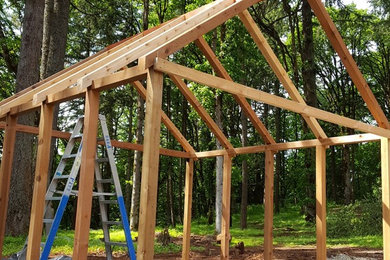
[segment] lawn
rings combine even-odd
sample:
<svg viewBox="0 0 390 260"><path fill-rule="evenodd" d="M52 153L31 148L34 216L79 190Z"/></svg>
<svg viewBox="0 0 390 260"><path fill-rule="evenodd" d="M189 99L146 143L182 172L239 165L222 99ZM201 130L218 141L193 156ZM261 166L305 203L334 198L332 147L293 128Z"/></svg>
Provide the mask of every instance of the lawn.
<svg viewBox="0 0 390 260"><path fill-rule="evenodd" d="M275 215L274 220L274 245L291 247L300 246L315 245L316 240L315 235L315 225L305 221L304 217L300 213L299 208L295 206L283 208L280 213ZM245 230L241 230L239 224L240 215L235 214L232 218L231 237L232 235L232 246L242 241L246 247L262 246L263 242L263 220L264 212L262 206L250 206L248 209L248 228ZM350 236L327 239L328 246L332 247L337 246L349 247L382 248L382 235L372 235L370 236ZM61 230L57 235L52 250L52 254L66 254L70 255L72 253L74 231ZM102 230L90 230L89 253L95 253L104 252L103 234ZM3 255L11 255L21 249L25 241L25 237L5 237ZM197 235L210 235L214 234L214 225L208 225L206 219L195 219L192 224L192 234ZM172 243L170 246L162 246L155 242L155 250L156 254L181 251L181 246ZM111 240L116 241L124 241L124 235L122 230L111 230ZM170 228L169 232L172 237L182 237L182 226L179 225L175 228ZM123 248L118 247L113 250L116 252L125 252ZM138 232L132 232L133 238L138 236ZM161 232L163 228L157 227L156 232ZM203 250L199 247L193 247L192 250Z"/></svg>

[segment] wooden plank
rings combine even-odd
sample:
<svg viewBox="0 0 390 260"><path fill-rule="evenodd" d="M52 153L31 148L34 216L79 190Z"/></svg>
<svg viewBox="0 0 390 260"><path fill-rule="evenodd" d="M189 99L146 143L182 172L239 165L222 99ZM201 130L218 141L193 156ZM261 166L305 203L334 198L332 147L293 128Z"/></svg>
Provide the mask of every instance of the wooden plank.
<svg viewBox="0 0 390 260"><path fill-rule="evenodd" d="M230 239L230 214L231 192L231 178L232 162L232 158L228 155L224 155L223 172L223 184L222 207L222 220L221 235L222 233L221 242L221 259L229 259Z"/></svg>
<svg viewBox="0 0 390 260"><path fill-rule="evenodd" d="M182 255L182 259L187 260L189 260L191 233L191 229L192 207L192 199L193 183L194 165L194 161L193 159L189 159L186 163L186 167L185 190L184 209L183 232L183 238Z"/></svg>
<svg viewBox="0 0 390 260"><path fill-rule="evenodd" d="M261 121L253 110L250 105L244 97L237 95L233 95L233 96L242 109L242 110L250 120L259 134L261 135L265 143L268 144L275 143L273 138L268 131L265 126ZM199 37L195 42L195 43L205 56L211 65L214 70L216 71L217 75L227 80L233 81L228 73L211 48L203 37Z"/></svg>
<svg viewBox="0 0 390 260"><path fill-rule="evenodd" d="M38 143L36 163L34 181L34 185L30 220L27 250L26 259L39 259L40 255L40 246L42 235L43 222L45 203L45 196L47 188L47 183L49 175L50 152L53 120L54 104L43 104L41 107L39 127Z"/></svg>
<svg viewBox="0 0 390 260"><path fill-rule="evenodd" d="M8 204L10 184L12 170L12 166L14 151L14 146L16 133L16 129L17 117L8 114L6 118L4 139L3 140L3 145L2 158L0 168L0 258L2 258L2 252L5 232Z"/></svg>
<svg viewBox="0 0 390 260"><path fill-rule="evenodd" d="M274 152L269 150L265 151L265 179L264 210L265 210L264 217L264 260L271 260L273 257L273 213L274 207L273 203L274 183Z"/></svg>
<svg viewBox="0 0 390 260"><path fill-rule="evenodd" d="M316 260L327 260L326 251L326 147L322 145L317 145L316 148L316 246L317 244L316 253Z"/></svg>
<svg viewBox="0 0 390 260"><path fill-rule="evenodd" d="M34 104L46 99L46 96L60 91L77 82L78 88L84 88L89 87L94 79L100 78L113 73L150 52L161 47L165 41L167 41L172 37L174 37L182 31L195 26L195 22L199 18L201 20L209 16L214 12L222 9L230 4L234 0L225 0L222 2L211 2L206 9L200 11L188 19L184 16L176 19L158 29L139 39L124 46L120 49L77 72L62 81L52 85L34 95L33 100Z"/></svg>
<svg viewBox="0 0 390 260"><path fill-rule="evenodd" d="M140 214L138 236L137 259L142 260L149 260L153 259L154 253L154 241L156 217L157 195L157 190L159 170L159 155L157 151L160 140L161 118L160 112L162 101L162 97L163 77L162 73L156 72L150 68L148 72L147 85L146 108L144 138L144 147L142 169L141 196L140 203Z"/></svg>
<svg viewBox="0 0 390 260"><path fill-rule="evenodd" d="M90 223L92 202L92 195L94 180L94 171L96 151L99 105L99 91L88 90L86 94L84 123L83 132L83 146L82 150L79 182L79 186L82 187L78 194L74 243L73 259L87 259L88 245Z"/></svg>
<svg viewBox="0 0 390 260"><path fill-rule="evenodd" d="M233 17L246 9L263 0L243 0L241 1L236 1L226 8L219 11L215 11L211 12L209 16L203 18L199 17L195 22L195 26L186 30L181 34L177 37L173 38L172 40L168 39L158 48L147 54L145 63L146 67L153 65L155 58L160 57L165 58L190 43L194 41L203 35L212 30L229 19ZM217 5L222 5L225 1L220 1Z"/></svg>
<svg viewBox="0 0 390 260"><path fill-rule="evenodd" d="M302 97L280 62L257 25L248 11L246 10L239 14L239 16L243 23L255 42L261 52L278 78L285 88L289 94L292 100L296 101L302 104L307 104ZM314 134L318 139L322 139L327 138L325 133L315 118L303 115L303 117Z"/></svg>
<svg viewBox="0 0 390 260"><path fill-rule="evenodd" d="M273 106L278 107L301 114L312 117L332 123L350 128L377 135L390 138L390 131L386 129L374 126L341 116L296 102L255 89L217 77L212 75L191 69L168 61L160 58L157 58L154 68L159 71L179 76L186 79L231 93L243 96L247 98L266 103Z"/></svg>
<svg viewBox="0 0 390 260"><path fill-rule="evenodd" d="M381 167L382 175L381 173L382 183L382 197L383 219L383 250L384 260L390 260L390 139L386 138L381 138Z"/></svg>
<svg viewBox="0 0 390 260"><path fill-rule="evenodd" d="M195 155L195 151L194 149L182 134L180 131L164 112L163 110L160 111L161 115L161 119L163 123L172 134L175 138L182 146L185 151L190 153L192 157L193 156L196 157ZM145 100L146 98L146 90L142 84L138 81L134 81L132 84L136 89L140 96Z"/></svg>
<svg viewBox="0 0 390 260"><path fill-rule="evenodd" d="M377 122L379 126L390 130L390 124L387 118L367 83L353 58L343 40L340 34L322 2L319 0L307 0L313 10L332 45L335 50L338 54L352 80L359 91L363 99L366 103L368 108Z"/></svg>
<svg viewBox="0 0 390 260"><path fill-rule="evenodd" d="M189 89L185 83L181 79L174 75L170 75L170 77L175 84L179 89L184 96L194 109L199 115L205 123L221 144L230 154L235 155L234 148L222 131L211 117L206 110L200 103L195 96Z"/></svg>

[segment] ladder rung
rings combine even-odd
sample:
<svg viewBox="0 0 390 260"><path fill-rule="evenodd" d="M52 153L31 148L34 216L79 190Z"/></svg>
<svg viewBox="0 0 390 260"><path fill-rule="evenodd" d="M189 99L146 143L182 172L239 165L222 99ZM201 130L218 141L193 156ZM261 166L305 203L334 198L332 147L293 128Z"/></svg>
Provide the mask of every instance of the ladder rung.
<svg viewBox="0 0 390 260"><path fill-rule="evenodd" d="M96 182L104 184L102 183L113 183L113 179L96 179Z"/></svg>
<svg viewBox="0 0 390 260"><path fill-rule="evenodd" d="M78 191L79 190L71 190L70 195L76 195L77 197ZM58 190L54 191L55 193L60 194L64 194L64 191L56 191Z"/></svg>
<svg viewBox="0 0 390 260"><path fill-rule="evenodd" d="M67 155L65 155L61 158L63 159L67 159L74 158L78 155L76 154L71 154Z"/></svg>
<svg viewBox="0 0 390 260"><path fill-rule="evenodd" d="M104 141L104 138L102 137L98 137L97 140L97 142Z"/></svg>
<svg viewBox="0 0 390 260"><path fill-rule="evenodd" d="M61 197L46 197L45 200L50 201L59 200L57 201L61 200Z"/></svg>
<svg viewBox="0 0 390 260"><path fill-rule="evenodd" d="M79 134L72 136L72 139L77 139L83 137L83 134Z"/></svg>
<svg viewBox="0 0 390 260"><path fill-rule="evenodd" d="M113 246L116 246L127 247L127 244L123 242L117 242L105 241L105 245L106 244Z"/></svg>
<svg viewBox="0 0 390 260"><path fill-rule="evenodd" d="M117 204L117 200L99 200L100 203L107 204Z"/></svg>
<svg viewBox="0 0 390 260"><path fill-rule="evenodd" d="M65 179L69 178L69 175L55 175L53 179Z"/></svg>
<svg viewBox="0 0 390 260"><path fill-rule="evenodd" d="M103 224L108 225L122 225L122 222L120 221L103 221L102 220Z"/></svg>
<svg viewBox="0 0 390 260"><path fill-rule="evenodd" d="M40 245L42 248L45 246L45 242L41 242Z"/></svg>
<svg viewBox="0 0 390 260"><path fill-rule="evenodd" d="M99 158L95 160L99 163L102 163L109 162L109 158Z"/></svg>
<svg viewBox="0 0 390 260"><path fill-rule="evenodd" d="M48 224L49 224L53 223L54 219L43 219L43 223Z"/></svg>
<svg viewBox="0 0 390 260"><path fill-rule="evenodd" d="M117 194L115 193L101 192L93 192L93 196L114 196Z"/></svg>

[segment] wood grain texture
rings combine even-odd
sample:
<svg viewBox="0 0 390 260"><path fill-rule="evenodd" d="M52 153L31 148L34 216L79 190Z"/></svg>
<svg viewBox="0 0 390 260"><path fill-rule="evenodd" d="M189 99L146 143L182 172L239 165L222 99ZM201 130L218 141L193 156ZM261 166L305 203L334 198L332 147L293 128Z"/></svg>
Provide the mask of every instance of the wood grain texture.
<svg viewBox="0 0 390 260"><path fill-rule="evenodd" d="M316 148L316 243L317 247L316 254L316 260L327 260L326 251L326 147L321 145L317 145Z"/></svg>

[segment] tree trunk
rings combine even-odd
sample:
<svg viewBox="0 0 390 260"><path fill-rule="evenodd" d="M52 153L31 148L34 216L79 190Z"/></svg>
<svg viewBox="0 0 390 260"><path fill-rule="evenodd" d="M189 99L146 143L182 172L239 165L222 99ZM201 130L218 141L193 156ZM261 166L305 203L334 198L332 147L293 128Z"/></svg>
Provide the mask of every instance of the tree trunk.
<svg viewBox="0 0 390 260"><path fill-rule="evenodd" d="M247 227L247 217L248 195L248 166L246 156L242 161L242 181L241 202L241 216L240 221L241 229L246 229ZM242 147L246 147L248 144L248 131L247 118L244 112L242 110L241 112L241 116L242 134L241 139Z"/></svg>
<svg viewBox="0 0 390 260"><path fill-rule="evenodd" d="M134 151L134 165L133 182L132 197L130 217L130 225L133 230L138 230L139 218L140 196L141 179L142 151ZM144 107L145 103L143 99L138 95L137 101L138 105L137 114L137 127L136 134L137 144L143 144L143 127L145 114Z"/></svg>
<svg viewBox="0 0 390 260"><path fill-rule="evenodd" d="M223 156L217 156L216 159L216 214L215 223L216 233L219 234L221 233L222 213L222 202L223 180ZM215 119L217 125L222 129L222 94L217 94L216 101L215 114L216 118ZM218 140L216 142L217 149L222 149L222 145L220 144Z"/></svg>
<svg viewBox="0 0 390 260"><path fill-rule="evenodd" d="M32 198L34 168L33 157L34 140L32 135L17 133L15 145L14 157L10 188L9 204L7 218L7 233L14 236L28 233L29 220ZM18 71L16 81L16 92L20 91L39 81L39 69L42 40L44 5L44 0L26 0L25 6L21 44L20 55L18 66ZM30 113L19 117L18 123L29 125L34 124L35 115Z"/></svg>
<svg viewBox="0 0 390 260"><path fill-rule="evenodd" d="M42 53L40 72L40 78L43 79L48 77L63 69L65 56L67 38L70 0L46 0L45 6L43 34ZM53 173L53 158L55 153L56 143L54 137L51 144L49 172ZM56 105L53 117L53 129L57 128L59 106ZM50 203L47 208L45 217L51 220L54 216L54 210ZM46 233L48 233L51 225L47 224L45 227Z"/></svg>
<svg viewBox="0 0 390 260"><path fill-rule="evenodd" d="M302 22L303 36L302 63L303 64L302 71L304 90L306 101L309 106L317 107L316 84L316 75L314 59L313 29L312 17L313 17L311 8L307 0L304 0L302 8ZM306 206L305 214L308 221L315 221L315 192L314 190L315 176L313 168L315 158L315 154L312 149L305 149L305 157L307 173L307 195L310 200ZM310 131L305 121L304 126L304 130L306 134Z"/></svg>

